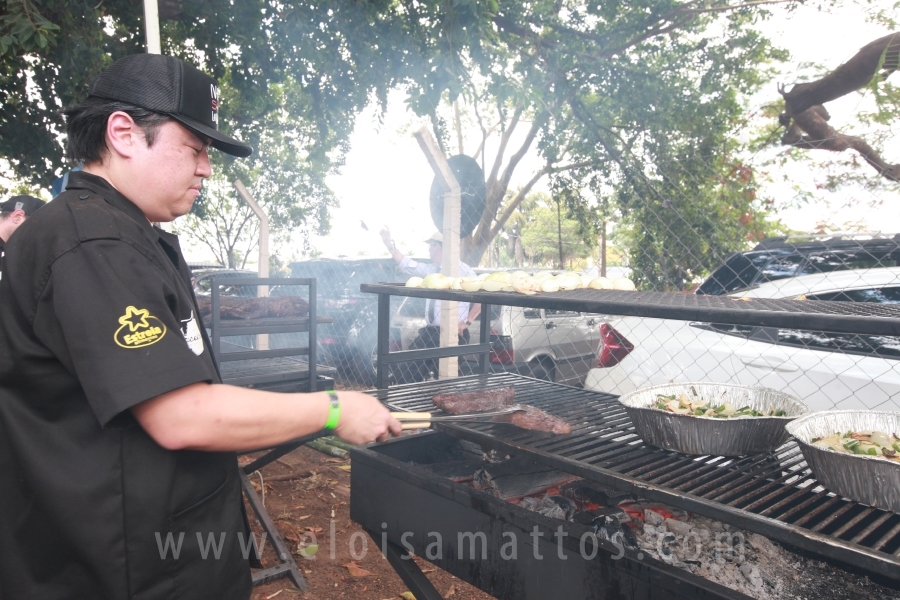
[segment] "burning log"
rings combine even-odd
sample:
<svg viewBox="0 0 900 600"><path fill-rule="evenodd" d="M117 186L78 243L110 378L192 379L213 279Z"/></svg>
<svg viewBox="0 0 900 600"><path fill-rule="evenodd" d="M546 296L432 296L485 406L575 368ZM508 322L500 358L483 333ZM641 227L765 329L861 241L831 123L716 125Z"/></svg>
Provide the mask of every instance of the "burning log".
<svg viewBox="0 0 900 600"><path fill-rule="evenodd" d="M547 467L540 466L523 459L514 458L504 462L486 465L476 471L473 476L473 488L484 491L504 500L520 498L544 492L549 489L563 484L578 478L570 474Z"/></svg>

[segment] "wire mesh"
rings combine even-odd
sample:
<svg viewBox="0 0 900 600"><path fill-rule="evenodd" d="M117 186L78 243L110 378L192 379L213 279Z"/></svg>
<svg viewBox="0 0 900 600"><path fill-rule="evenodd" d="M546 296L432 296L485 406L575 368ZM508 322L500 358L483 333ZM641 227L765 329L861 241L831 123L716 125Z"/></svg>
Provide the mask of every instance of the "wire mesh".
<svg viewBox="0 0 900 600"><path fill-rule="evenodd" d="M779 188L763 185L760 165L765 158L762 153L739 160L695 155L645 168L634 154L609 173L611 197L593 200L593 212L579 212L565 197L543 194L530 203L524 202L502 223L503 210L462 241L462 254L478 276L495 271L535 273L569 271L592 277L631 278L639 290L758 299L803 298L810 301L865 304L877 316L885 306L900 303L900 234L876 231L826 232L839 227L848 210L859 217L866 208L884 203L892 190L876 181L845 185L843 202L831 191L806 205L818 224L819 233L792 232L778 220L776 209L794 202L774 197ZM717 322L712 318L677 321L546 308L492 306L490 317L469 318L475 307L463 307L459 316L462 343L477 343L481 327L490 327L490 369L616 394L671 381L705 381L767 386L793 394L817 410L858 408L900 410L900 339L889 332L840 333ZM377 297L360 292L361 283L400 282L438 270L435 258L400 257L319 259L290 263L290 276L317 278L319 314L333 321L320 327L317 342L318 361L335 369L338 385L366 389L374 386L377 339ZM436 345L434 304L423 298L393 297L390 310L389 345L393 352ZM391 364L389 380L393 385L437 378L436 360ZM472 355L459 359L459 375L474 373L478 356ZM293 334L271 335L271 348L290 347ZM254 347L254 336L227 340L242 347ZM203 296L206 273L198 273L196 291ZM253 295L236 285L222 294ZM621 192L625 180L632 181L628 195ZM769 176L791 175L787 167ZM234 277L255 275L233 270ZM420 257L428 254L428 246L422 244Z"/></svg>

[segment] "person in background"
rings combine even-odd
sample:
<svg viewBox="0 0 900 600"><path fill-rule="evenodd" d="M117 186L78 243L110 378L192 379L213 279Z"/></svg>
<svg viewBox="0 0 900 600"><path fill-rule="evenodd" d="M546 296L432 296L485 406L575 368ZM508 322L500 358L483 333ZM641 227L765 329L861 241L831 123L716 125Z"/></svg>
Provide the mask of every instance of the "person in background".
<svg viewBox="0 0 900 600"><path fill-rule="evenodd" d="M2 274L2 266L5 249L5 245L14 231L29 217L42 206L47 203L43 200L27 195L20 195L12 197L0 205L0 274Z"/></svg>
<svg viewBox="0 0 900 600"><path fill-rule="evenodd" d="M399 435L401 425L377 399L359 392L275 393L222 385L177 238L153 225L187 214L210 174L209 146L237 157L250 156L252 148L218 130L220 101L217 80L178 59L156 54L137 54L117 60L90 84L86 101L66 109L67 156L85 169L71 173L66 190L22 225L8 243L4 275L0 283L0 512L0 598L248 600L252 587L250 564L253 555L235 452L274 446L325 429L356 445Z"/></svg>
<svg viewBox="0 0 900 600"><path fill-rule="evenodd" d="M441 270L443 254L443 235L439 232L435 232L425 241L428 245L430 263L419 262L404 255L397 249L388 228L384 227L380 233L384 243L393 258L403 272L409 275L423 277ZM417 336L410 345L410 349L434 348L440 346L440 300L426 299L426 327L420 328ZM458 319L457 326L460 345L468 344L470 339L469 327L478 317L481 311L481 304L471 304L467 302L458 302ZM422 380L437 374L437 360L416 361L412 366L414 380ZM459 277L476 276L474 270L468 265L460 261L459 266Z"/></svg>

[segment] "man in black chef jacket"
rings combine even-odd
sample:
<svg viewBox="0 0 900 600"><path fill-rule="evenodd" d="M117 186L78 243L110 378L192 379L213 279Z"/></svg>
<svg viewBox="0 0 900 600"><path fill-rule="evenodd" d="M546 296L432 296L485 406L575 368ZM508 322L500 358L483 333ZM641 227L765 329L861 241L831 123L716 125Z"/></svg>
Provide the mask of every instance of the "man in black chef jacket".
<svg viewBox="0 0 900 600"><path fill-rule="evenodd" d="M377 400L360 393L277 394L222 385L198 313L188 270L175 237L150 224L169 221L188 212L210 172L208 146L244 158L252 148L217 131L219 100L216 80L172 57L146 54L121 58L91 83L88 100L66 110L69 158L84 163L84 171L71 173L67 190L25 222L6 246L5 274L0 282L0 594L5 599L248 599L250 594L249 542L234 451L269 446L329 427L349 442L364 443L399 433L399 424Z"/></svg>

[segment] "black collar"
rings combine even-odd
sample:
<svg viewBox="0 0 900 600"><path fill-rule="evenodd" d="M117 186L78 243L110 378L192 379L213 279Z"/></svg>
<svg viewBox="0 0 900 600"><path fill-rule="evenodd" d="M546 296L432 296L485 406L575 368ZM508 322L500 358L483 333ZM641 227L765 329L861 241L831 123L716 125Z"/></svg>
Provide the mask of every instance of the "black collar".
<svg viewBox="0 0 900 600"><path fill-rule="evenodd" d="M107 180L102 177L80 171L70 173L66 191L84 189L92 192L102 197L107 203L123 212L144 228L147 233L152 235L154 239L158 239L159 230L153 227L140 208L114 188Z"/></svg>

